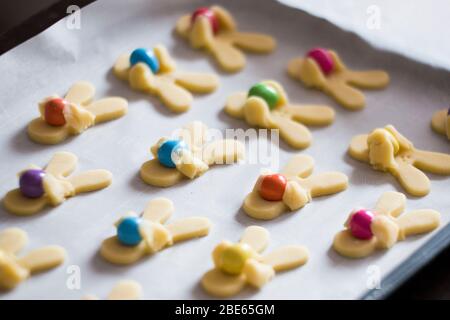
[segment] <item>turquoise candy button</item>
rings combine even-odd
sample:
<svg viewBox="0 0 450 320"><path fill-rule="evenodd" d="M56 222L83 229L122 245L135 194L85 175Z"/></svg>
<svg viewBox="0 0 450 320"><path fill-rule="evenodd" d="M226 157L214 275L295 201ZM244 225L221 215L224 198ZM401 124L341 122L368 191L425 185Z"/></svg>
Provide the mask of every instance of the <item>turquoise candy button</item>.
<svg viewBox="0 0 450 320"><path fill-rule="evenodd" d="M160 68L159 62L157 58L151 50L148 50L143 48L139 48L134 50L131 54L130 59L130 65L134 65L140 62L144 63L149 66L153 73L155 74L159 72Z"/></svg>
<svg viewBox="0 0 450 320"><path fill-rule="evenodd" d="M266 101L270 109L274 109L277 104L279 100L279 96L276 90L270 86L260 83L258 83L251 87L248 93L248 97L255 96L259 97Z"/></svg>
<svg viewBox="0 0 450 320"><path fill-rule="evenodd" d="M117 236L120 242L125 245L130 246L136 246L141 242L142 238L139 231L139 225L142 220L138 217L124 217L117 227Z"/></svg>
<svg viewBox="0 0 450 320"><path fill-rule="evenodd" d="M159 148L157 154L159 162L164 166L170 168L175 168L176 166L174 162L173 161L172 156L178 149L183 148L187 148L187 146L183 141L179 140L166 140Z"/></svg>

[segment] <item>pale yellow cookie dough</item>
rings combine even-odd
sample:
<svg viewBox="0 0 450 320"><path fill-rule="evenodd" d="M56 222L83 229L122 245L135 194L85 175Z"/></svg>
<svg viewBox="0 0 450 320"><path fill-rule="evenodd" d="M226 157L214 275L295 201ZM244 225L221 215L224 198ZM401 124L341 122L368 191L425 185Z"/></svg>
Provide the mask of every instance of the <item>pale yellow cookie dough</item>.
<svg viewBox="0 0 450 320"><path fill-rule="evenodd" d="M170 223L166 223L174 211L173 203L169 199L163 198L155 198L148 203L142 216L142 221L139 230L143 239L140 243L135 246L130 246L122 244L116 235L104 240L101 246L100 253L104 259L114 264L123 265L135 263L142 258L147 255L153 254L161 250L178 242L208 235L211 227L211 223L208 218L198 217L191 217L178 220ZM126 216L130 215L137 216L134 212L130 212Z"/></svg>
<svg viewBox="0 0 450 320"><path fill-rule="evenodd" d="M160 98L163 103L172 111L178 113L184 112L190 109L192 103L193 97L190 92L197 93L209 93L215 91L219 84L219 80L216 75L207 73L177 71L175 63L164 46L158 45L154 47L154 52L160 63L160 71L155 75L145 63L138 63L133 66L130 65L130 54L124 54L119 57L113 68L114 74L121 80L128 81L132 89L145 92Z"/></svg>
<svg viewBox="0 0 450 320"><path fill-rule="evenodd" d="M142 295L142 286L138 282L131 280L121 280L115 285L109 294L107 298L109 300L137 300L141 299ZM88 294L83 297L82 300L98 300L98 297L94 295Z"/></svg>
<svg viewBox="0 0 450 320"><path fill-rule="evenodd" d="M450 120L449 109L443 109L434 113L431 121L431 125L434 131L445 136L449 139L450 139Z"/></svg>
<svg viewBox="0 0 450 320"><path fill-rule="evenodd" d="M44 195L38 198L29 198L24 196L21 192L19 188L9 191L3 199L3 206L10 212L17 215L32 215L42 210L45 206L50 205L55 206L60 204L68 198L76 195L80 193L94 191L105 188L111 184L112 180L112 175L109 171L100 169L85 171L79 174L71 175L75 168L78 161L77 157L73 154L68 152L56 152L44 169L45 175L43 179Z"/></svg>
<svg viewBox="0 0 450 320"><path fill-rule="evenodd" d="M407 139L403 136L391 125L387 125L386 127L373 130L369 135L365 134L356 136L352 138L348 151L349 155L357 160L370 163L374 169L391 173L400 183L407 193L416 196L426 196L430 191L430 182L428 178L422 171L427 171L434 174L443 175L450 175L450 155L441 153L419 150Z"/></svg>
<svg viewBox="0 0 450 320"><path fill-rule="evenodd" d="M359 110L365 107L365 97L361 91L354 88L355 87L365 89L380 89L386 87L389 82L389 75L384 71L379 70L361 71L354 71L346 67L335 51L328 50L334 62L334 68L329 75L325 75L315 60L309 57L305 58L301 57L290 60L287 69L289 75L293 78L301 81L305 86L318 89L331 96L337 102L344 107L351 110Z"/></svg>
<svg viewBox="0 0 450 320"><path fill-rule="evenodd" d="M261 255L269 243L269 234L267 230L261 227L255 226L251 226L246 228L240 241L236 244L226 241L221 242L214 250L212 256L215 267L211 270L205 273L201 280L201 284L205 291L214 296L226 298L237 294L248 284L255 288L260 289L274 277L275 272L293 269L303 265L307 262L309 255L307 248L303 246L293 245L281 247L270 253L265 255Z"/></svg>
<svg viewBox="0 0 450 320"><path fill-rule="evenodd" d="M329 125L334 121L335 113L333 109L327 106L315 105L302 105L290 104L287 96L280 84L272 80L265 80L260 83L275 89L279 97L279 102L275 108L271 110L265 101L259 97L248 97L247 92L237 92L228 97L224 110L229 115L236 118L245 120L250 125L262 128L271 129L278 129L282 138L293 148L306 148L312 143L312 135L305 125L314 126L322 126Z"/></svg>
<svg viewBox="0 0 450 320"><path fill-rule="evenodd" d="M342 230L334 237L333 247L338 253L346 257L353 258L362 258L371 254L378 249L389 249L397 242L403 240L408 236L431 232L439 226L440 222L440 213L434 210L428 209L416 210L401 214L404 210L406 199L403 193L395 192L386 192L380 198L372 211L375 215L371 225L371 229L373 236L369 239L359 239L353 236L349 229Z"/></svg>
<svg viewBox="0 0 450 320"><path fill-rule="evenodd" d="M181 129L181 133L177 137L185 142L188 146L188 150L183 150L178 156L176 160L176 168L170 168L166 167L160 163L157 157L157 151L161 144L165 142L168 138L162 138L151 149L154 159L147 161L141 166L140 175L144 182L151 185L161 187L168 187L177 183L186 178L191 179L197 178L207 171L213 164L231 164L243 159L245 155L245 150L244 146L240 141L228 139L211 141L207 141L207 132L208 128L202 123L198 121L194 121Z"/></svg>
<svg viewBox="0 0 450 320"><path fill-rule="evenodd" d="M95 93L95 88L91 83L83 81L75 83L69 90L64 98L67 102L64 112L64 116L66 124L59 126L49 125L45 119L45 105L50 99L59 98L56 94L45 99L39 103L39 109L41 116L31 121L27 129L29 137L35 142L43 144L56 144L61 142L71 135L76 135L81 133L88 128L98 123L109 121L119 118L126 114L128 109L128 102L124 98L118 97L109 97L94 101L92 101Z"/></svg>
<svg viewBox="0 0 450 320"><path fill-rule="evenodd" d="M0 289L9 290L14 288L33 274L57 267L64 262L66 254L64 248L57 246L48 246L32 250L26 255L19 257L17 255L28 242L28 238L26 232L18 228L9 228L0 232Z"/></svg>
<svg viewBox="0 0 450 320"><path fill-rule="evenodd" d="M339 172L328 172L315 175L311 175L314 167L314 161L312 157L305 155L295 155L288 163L280 173L287 177L288 183L284 193L282 201L268 201L262 198L259 193L259 187L261 180L265 175L260 176L251 193L248 194L244 201L243 206L244 211L251 217L256 219L267 220L275 219L284 212L297 210L310 202L312 198L327 195L338 193L346 189L348 185L348 176Z"/></svg>
<svg viewBox="0 0 450 320"><path fill-rule="evenodd" d="M211 9L219 22L219 30L215 35L207 18L200 16L191 24L191 14L183 15L177 22L175 29L177 34L189 41L190 45L196 49L204 49L211 53L222 69L227 72L236 72L240 70L245 66L246 60L244 55L241 50L257 53L268 53L274 50L276 46L276 42L271 36L255 33L245 33L237 31L237 27L233 18L229 12L220 6L212 6Z"/></svg>

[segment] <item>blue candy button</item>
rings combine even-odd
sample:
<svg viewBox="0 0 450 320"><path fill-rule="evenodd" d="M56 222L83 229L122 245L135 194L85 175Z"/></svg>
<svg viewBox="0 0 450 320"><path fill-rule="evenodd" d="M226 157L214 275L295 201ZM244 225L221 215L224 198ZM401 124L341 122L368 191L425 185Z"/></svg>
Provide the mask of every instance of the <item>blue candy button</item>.
<svg viewBox="0 0 450 320"><path fill-rule="evenodd" d="M187 148L186 144L183 141L179 140L167 140L160 146L157 153L158 159L163 166L170 168L175 168L176 166L172 158L173 153L177 151L180 148Z"/></svg>
<svg viewBox="0 0 450 320"><path fill-rule="evenodd" d="M117 227L117 236L120 242L125 245L132 246L138 245L141 242L142 238L139 231L139 226L141 219L138 217L125 217L120 223Z"/></svg>
<svg viewBox="0 0 450 320"><path fill-rule="evenodd" d="M151 50L148 50L143 48L139 48L134 50L131 54L130 59L130 65L134 65L140 62L144 63L149 66L153 73L155 74L159 72L160 67L159 62L157 58Z"/></svg>

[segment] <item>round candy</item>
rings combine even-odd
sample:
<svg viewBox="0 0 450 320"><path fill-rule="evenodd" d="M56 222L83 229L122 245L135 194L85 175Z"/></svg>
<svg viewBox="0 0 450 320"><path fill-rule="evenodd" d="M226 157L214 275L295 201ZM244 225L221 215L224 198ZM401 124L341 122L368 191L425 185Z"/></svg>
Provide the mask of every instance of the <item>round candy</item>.
<svg viewBox="0 0 450 320"><path fill-rule="evenodd" d="M209 21L213 30L213 33L216 34L219 30L219 23L217 18L214 12L210 9L206 7L200 7L194 11L191 17L191 23L194 23L195 19L200 16L202 16L206 17Z"/></svg>
<svg viewBox="0 0 450 320"><path fill-rule="evenodd" d="M266 101L270 109L273 109L277 104L279 100L279 96L277 92L273 87L260 83L257 84L251 87L248 93L248 97L252 96L256 96L261 98Z"/></svg>
<svg viewBox="0 0 450 320"><path fill-rule="evenodd" d="M148 50L144 48L138 48L133 51L130 56L130 65L134 65L140 62L145 64L151 69L154 74L158 73L160 69L160 65L158 60L152 50Z"/></svg>
<svg viewBox="0 0 450 320"><path fill-rule="evenodd" d="M321 48L314 48L307 53L307 56L315 60L316 62L320 67L323 73L327 75L331 72L333 71L334 66L334 62L332 57L328 50Z"/></svg>
<svg viewBox="0 0 450 320"><path fill-rule="evenodd" d="M367 240L372 238L373 234L371 230L371 224L374 217L372 212L364 209L360 209L352 214L349 222L348 226L353 236L359 239Z"/></svg>
<svg viewBox="0 0 450 320"><path fill-rule="evenodd" d="M447 111L447 116L449 116L450 114L450 107Z"/></svg>
<svg viewBox="0 0 450 320"><path fill-rule="evenodd" d="M166 140L159 148L157 154L158 159L161 164L166 167L171 168L175 168L176 166L173 160L174 153L176 152L181 148L187 148L187 145L181 140Z"/></svg>
<svg viewBox="0 0 450 320"><path fill-rule="evenodd" d="M287 185L287 180L285 176L281 174L272 174L264 176L261 182L259 189L259 193L262 198L269 201L281 201Z"/></svg>
<svg viewBox="0 0 450 320"><path fill-rule="evenodd" d="M246 244L233 244L222 252L220 264L221 269L225 272L234 275L240 274L242 271L248 258L250 258L252 254L251 248Z"/></svg>
<svg viewBox="0 0 450 320"><path fill-rule="evenodd" d="M141 242L142 238L139 231L139 225L142 218L130 216L132 217L124 217L117 227L117 236L120 242L125 245L132 246L138 245Z"/></svg>
<svg viewBox="0 0 450 320"><path fill-rule="evenodd" d="M46 122L50 125L55 126L61 126L65 125L66 122L63 111L67 102L63 99L59 98L55 98L46 102L44 109L44 118Z"/></svg>
<svg viewBox="0 0 450 320"><path fill-rule="evenodd" d="M44 194L43 179L45 175L45 171L38 169L30 169L22 173L19 179L19 184L21 193L26 197L31 198L39 198Z"/></svg>

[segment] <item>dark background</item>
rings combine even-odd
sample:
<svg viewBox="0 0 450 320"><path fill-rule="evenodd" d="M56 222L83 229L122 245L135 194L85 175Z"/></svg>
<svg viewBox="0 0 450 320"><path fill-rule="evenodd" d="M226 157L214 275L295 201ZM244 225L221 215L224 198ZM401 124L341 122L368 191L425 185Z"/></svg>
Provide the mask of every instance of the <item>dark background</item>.
<svg viewBox="0 0 450 320"><path fill-rule="evenodd" d="M0 54L5 52L25 41L48 27L66 15L66 10L69 5L75 4L81 7L95 1L93 0L38 0L2 0L0 6ZM450 299L450 248L448 248L388 297L390 299Z"/></svg>

